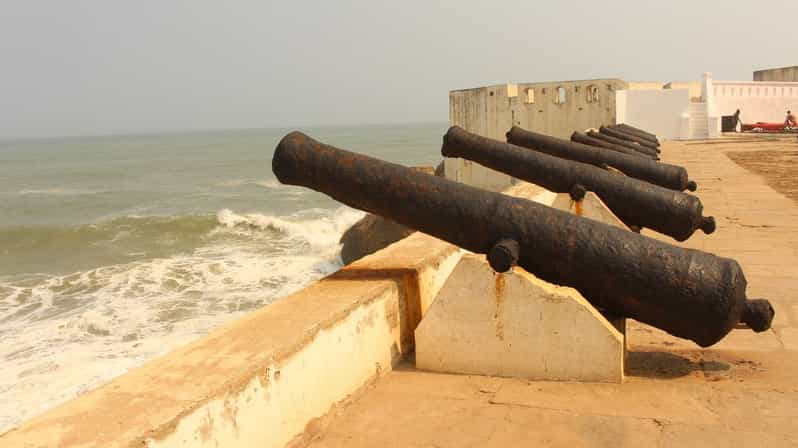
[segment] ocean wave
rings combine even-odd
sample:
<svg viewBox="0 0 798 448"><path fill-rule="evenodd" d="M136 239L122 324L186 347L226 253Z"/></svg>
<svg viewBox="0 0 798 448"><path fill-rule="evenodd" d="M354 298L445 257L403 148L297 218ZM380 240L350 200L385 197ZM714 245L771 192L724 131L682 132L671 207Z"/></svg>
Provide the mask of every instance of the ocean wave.
<svg viewBox="0 0 798 448"><path fill-rule="evenodd" d="M345 206L335 210L309 210L289 216L273 216L257 213L237 213L229 209L222 209L214 215L144 216L126 216L78 226L21 226L0 228L0 273L7 274L40 272L58 273L76 269L88 269L96 266L123 263L143 258L166 257L191 251L200 246L216 242L237 243L253 240L278 243L282 239L293 244L303 244L313 248L328 248L336 245L341 234L364 214Z"/></svg>
<svg viewBox="0 0 798 448"><path fill-rule="evenodd" d="M228 209L223 209L217 213L217 221L223 226L229 229L242 229L279 232L291 238L303 240L315 248L337 245L343 232L364 216L363 212L345 207L341 207L330 215L319 216L313 219L299 219L295 216L291 218L279 217L255 213L243 214L238 214Z"/></svg>
<svg viewBox="0 0 798 448"><path fill-rule="evenodd" d="M246 312L265 305L335 271L341 266L339 238L345 229L362 216L362 212L342 207L335 210L307 210L290 216L277 216L221 210L215 215L164 217L126 217L82 227L78 232L105 231L108 237L122 231L154 235L160 233L201 235L202 239L195 247L165 256L104 265L62 274L22 274L0 277L0 332L4 335L0 355L4 368L0 375L0 401L20 404L7 414L0 413L0 431L48 408L93 388ZM63 256L76 258L81 250Z"/></svg>
<svg viewBox="0 0 798 448"><path fill-rule="evenodd" d="M55 273L86 269L97 266L128 262L137 258L128 254L144 251L144 258L162 257L189 250L203 243L207 234L218 225L214 216L187 215L171 217L121 217L96 223L73 226L20 226L0 228L0 273L9 274L38 272Z"/></svg>

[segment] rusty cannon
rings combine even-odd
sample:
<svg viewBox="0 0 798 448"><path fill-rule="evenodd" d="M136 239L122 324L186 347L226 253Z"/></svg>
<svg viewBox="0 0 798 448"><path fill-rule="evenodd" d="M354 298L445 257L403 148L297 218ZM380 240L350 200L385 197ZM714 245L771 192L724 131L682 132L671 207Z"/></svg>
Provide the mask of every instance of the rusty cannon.
<svg viewBox="0 0 798 448"><path fill-rule="evenodd" d="M609 150L557 138L525 130L514 125L506 134L507 142L558 157L601 167L607 165L619 170L628 176L677 191L689 190L694 192L698 185L694 181L689 181L687 171L682 167L658 162Z"/></svg>
<svg viewBox="0 0 798 448"><path fill-rule="evenodd" d="M581 199L585 191L594 191L625 224L648 228L670 236L679 241L687 240L698 228L708 234L715 230L715 218L702 216L703 206L697 197L621 175L587 164L548 155L477 135L453 125L443 138L442 153L445 157L457 157L470 160L484 166L541 186L558 193L570 193L573 199Z"/></svg>
<svg viewBox="0 0 798 448"><path fill-rule="evenodd" d="M629 148L624 145L620 145L596 138L581 132L576 131L571 134L571 141L591 146L604 148L625 154L655 160L659 160L658 155L641 152L631 148Z"/></svg>
<svg viewBox="0 0 798 448"><path fill-rule="evenodd" d="M280 141L273 156L272 170L281 183L307 187L326 194L347 205L379 215L487 257L492 267L499 272L505 272L515 263L547 282L574 287L595 306L606 312L635 319L662 329L678 337L691 339L704 348L718 342L741 322L758 332L769 328L774 312L768 300L750 300L746 298L746 280L738 262L700 251L682 248L526 200L483 190L326 145L298 132L291 132Z"/></svg>
<svg viewBox="0 0 798 448"><path fill-rule="evenodd" d="M601 126L599 129L599 133L611 136L618 139L625 140L638 145L644 148L655 151L658 153L660 152L658 145L636 136L617 128L612 128L605 126Z"/></svg>
<svg viewBox="0 0 798 448"><path fill-rule="evenodd" d="M634 135L644 139L658 146L661 144L657 136L646 131L624 123L621 123L611 127L616 128L628 134Z"/></svg>
<svg viewBox="0 0 798 448"><path fill-rule="evenodd" d="M588 130L587 135L592 138L628 148L636 152L644 154L653 157L659 157L659 153L655 150L637 144L629 141L616 138L593 130Z"/></svg>

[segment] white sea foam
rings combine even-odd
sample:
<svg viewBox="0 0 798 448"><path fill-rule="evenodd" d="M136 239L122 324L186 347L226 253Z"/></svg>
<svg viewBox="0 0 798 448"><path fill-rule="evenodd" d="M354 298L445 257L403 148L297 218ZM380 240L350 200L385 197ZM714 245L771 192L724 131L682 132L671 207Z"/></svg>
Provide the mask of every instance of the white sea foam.
<svg viewBox="0 0 798 448"><path fill-rule="evenodd" d="M102 193L102 191L56 187L52 188L38 189L26 189L17 191L17 195L47 195L60 196L81 195Z"/></svg>
<svg viewBox="0 0 798 448"><path fill-rule="evenodd" d="M227 209L217 212L218 227L212 231L207 244L184 254L103 267L61 276L37 276L0 280L0 358L4 366L0 374L0 432L57 404L95 387L153 358L179 346L244 313L284 296L340 267L338 241L342 232L364 214L348 208L332 211L309 210L297 215L281 217L254 213L240 214ZM224 234L232 232L236 238L232 240Z"/></svg>
<svg viewBox="0 0 798 448"><path fill-rule="evenodd" d="M330 216L322 216L315 219L305 220L292 219L254 213L248 214L237 214L228 209L223 209L217 213L217 219L222 226L233 229L245 229L266 230L280 232L290 239L306 241L311 247L318 249L337 245L341 234L364 215L363 212L343 207Z"/></svg>
<svg viewBox="0 0 798 448"><path fill-rule="evenodd" d="M255 184L256 185L266 188L279 188L286 187L282 184L281 184L276 180L267 180L263 181L256 181Z"/></svg>
<svg viewBox="0 0 798 448"><path fill-rule="evenodd" d="M261 187L270 189L285 188L291 188L291 187L281 184L275 179L266 180L249 179L231 179L216 183L215 186L229 188L240 187L248 185L253 185Z"/></svg>

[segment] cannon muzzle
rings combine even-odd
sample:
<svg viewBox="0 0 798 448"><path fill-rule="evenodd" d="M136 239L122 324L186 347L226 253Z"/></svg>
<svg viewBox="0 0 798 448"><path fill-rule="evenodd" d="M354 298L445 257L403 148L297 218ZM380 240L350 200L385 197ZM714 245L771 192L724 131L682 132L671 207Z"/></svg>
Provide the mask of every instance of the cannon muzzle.
<svg viewBox="0 0 798 448"><path fill-rule="evenodd" d="M571 141L573 142L607 149L632 156L641 157L654 160L659 160L658 155L641 152L631 148L602 140L580 132L576 131L571 134Z"/></svg>
<svg viewBox="0 0 798 448"><path fill-rule="evenodd" d="M651 157L659 157L658 152L651 149L626 140L619 139L590 129L587 133L587 135L592 138L610 143L630 149L636 152L644 154Z"/></svg>
<svg viewBox="0 0 798 448"><path fill-rule="evenodd" d="M506 135L508 143L542 152L557 157L598 166L606 164L619 170L628 176L677 191L685 190L689 181L687 172L683 167L661 163L643 158L619 153L602 148L577 143L525 130L514 125Z"/></svg>
<svg viewBox="0 0 798 448"><path fill-rule="evenodd" d="M501 269L516 260L518 265L542 279L556 284L574 287L598 308L610 313L639 320L706 347L719 341L740 322L755 324L755 331L766 330L773 316L770 304L750 301L745 296L746 280L740 267L735 261L696 250L681 248L615 227L580 217L523 199L483 190L326 145L298 132L291 132L280 141L273 156L272 168L278 180L287 184L304 186L326 194L347 205L379 215L477 253L491 254L497 268Z"/></svg>
<svg viewBox="0 0 798 448"><path fill-rule="evenodd" d="M670 236L679 241L685 241L698 229L710 234L715 228L713 217L702 217L703 207L698 197L661 187L587 164L559 158L474 134L455 126L449 129L443 139L442 154L446 157L459 157L473 161L487 167L542 186L554 192L570 193L576 184L596 193L625 224L645 227Z"/></svg>
<svg viewBox="0 0 798 448"><path fill-rule="evenodd" d="M627 133L641 138L659 147L660 142L656 135L630 125L623 123L621 123L614 126L616 128Z"/></svg>
<svg viewBox="0 0 798 448"><path fill-rule="evenodd" d="M627 141L641 146L659 153L658 143L653 143L636 135L630 134L621 129L614 127L601 126L598 132L615 138Z"/></svg>

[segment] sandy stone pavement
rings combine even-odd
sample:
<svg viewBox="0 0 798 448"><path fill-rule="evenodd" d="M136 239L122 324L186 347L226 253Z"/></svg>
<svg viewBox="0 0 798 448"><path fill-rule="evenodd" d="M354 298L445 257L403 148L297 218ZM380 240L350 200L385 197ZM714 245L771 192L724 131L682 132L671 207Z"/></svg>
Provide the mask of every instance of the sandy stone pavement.
<svg viewBox="0 0 798 448"><path fill-rule="evenodd" d="M735 330L718 345L705 349L642 324L630 322L628 332L630 348L625 384L535 382L513 379L422 372L414 369L412 360L384 376L348 405L342 406L323 424L308 429L305 440L313 447L509 447L517 446L620 447L769 447L798 446L798 236L798 207L795 201L798 143L794 137L752 136L728 136L718 141L663 143L663 162L683 165L700 186L696 194L702 199L706 215L715 215L719 229L712 235L697 233L683 245L738 260L748 280L748 298L769 298L777 311L772 330L758 335L746 329ZM647 235L678 244L666 237L645 231Z"/></svg>

